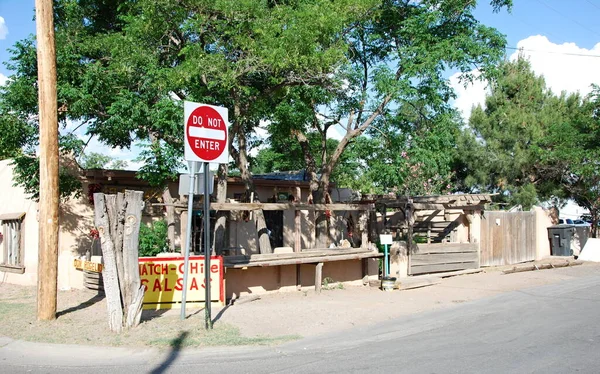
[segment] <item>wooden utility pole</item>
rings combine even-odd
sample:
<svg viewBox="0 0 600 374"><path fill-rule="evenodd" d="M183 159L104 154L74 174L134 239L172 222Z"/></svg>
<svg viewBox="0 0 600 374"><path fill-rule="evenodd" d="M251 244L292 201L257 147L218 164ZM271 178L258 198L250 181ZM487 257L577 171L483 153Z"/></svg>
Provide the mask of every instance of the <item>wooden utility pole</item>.
<svg viewBox="0 0 600 374"><path fill-rule="evenodd" d="M56 318L57 302L58 244L58 220L59 196L58 173L59 162L58 141L57 95L56 82L57 78L56 67L56 58L52 0L35 0L36 20L39 101L40 157L40 171L39 230L38 277L37 310L37 320L52 320Z"/></svg>

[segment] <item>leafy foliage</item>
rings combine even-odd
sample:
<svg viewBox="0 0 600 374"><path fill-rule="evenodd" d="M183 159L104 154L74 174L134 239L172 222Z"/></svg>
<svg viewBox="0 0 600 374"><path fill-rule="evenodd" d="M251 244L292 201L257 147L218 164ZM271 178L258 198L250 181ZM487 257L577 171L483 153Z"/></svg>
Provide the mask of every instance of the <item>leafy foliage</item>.
<svg viewBox="0 0 600 374"><path fill-rule="evenodd" d="M85 169L103 169L122 170L127 167L127 162L123 160L120 160L110 156L95 152L90 152L90 153L82 155L80 159L81 167Z"/></svg>
<svg viewBox="0 0 600 374"><path fill-rule="evenodd" d="M279 160L274 154L263 154L257 165L258 169L304 166L311 177L311 189L324 198L332 177L347 185L360 183L375 189L387 190L403 159L395 157L399 165L384 168L386 180L371 182L364 170L368 165L343 155L348 150L355 156L369 140L356 141L371 128L385 129L388 137L394 137L401 120L388 127L385 122L402 116L409 105L425 108L426 115L433 119L446 112L452 92L443 73L449 68L465 73L465 80L474 78L469 74L474 64L489 75L503 53L504 37L494 29L481 24L473 16L476 0L434 0L401 2L382 0L299 0L282 2L242 0L136 0L54 0L58 72L58 98L61 126L66 129L67 121L77 121L86 125L88 135L111 147L127 148L139 141L150 145L142 157L146 165L139 174L155 185L164 183L181 164L183 146L181 99L230 107L230 152L248 189L252 188L248 151L259 142L255 130L262 121L272 121L271 133L274 137L295 139L294 156ZM21 147L31 150L36 146L37 118L36 54L34 40L27 39L15 44L9 69L14 72L0 98L2 119L20 129L6 149L13 152ZM344 138L335 144L328 139L328 129L339 124L346 130ZM425 153L415 151L411 158L423 171L431 168ZM426 180L435 175L447 179L445 161L440 158L436 172L420 176ZM491 0L495 10L511 6L511 0Z"/></svg>
<svg viewBox="0 0 600 374"><path fill-rule="evenodd" d="M142 225L140 226L139 241L139 255L141 256L150 257L155 256L159 253L164 252L168 252L169 248L167 223L163 220L153 221L152 226Z"/></svg>
<svg viewBox="0 0 600 374"><path fill-rule="evenodd" d="M552 93L546 88L544 79L534 74L528 61L522 57L513 62L506 61L500 66L501 73L490 85L491 94L486 97L485 108L478 106L473 109L469 123L458 143L460 159L459 180L464 182L462 187L472 191L480 190L500 194L501 199L510 204L520 204L527 209L537 202L538 194L543 191L539 188L541 179L537 169L540 142L549 134L551 123L560 123L561 119L556 110Z"/></svg>

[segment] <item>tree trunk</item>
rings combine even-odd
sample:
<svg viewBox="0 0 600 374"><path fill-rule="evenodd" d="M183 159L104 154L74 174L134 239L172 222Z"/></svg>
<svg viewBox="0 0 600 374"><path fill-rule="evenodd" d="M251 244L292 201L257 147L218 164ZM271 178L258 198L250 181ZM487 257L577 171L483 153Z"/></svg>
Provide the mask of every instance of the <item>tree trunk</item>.
<svg viewBox="0 0 600 374"><path fill-rule="evenodd" d="M117 273L117 279L119 280L123 279L124 273L122 250L123 239L124 209L125 209L123 192L116 195L104 195L104 202L108 216L109 230L111 240L114 248ZM125 304L126 306L124 298L126 291L123 283L119 281L119 286L122 308Z"/></svg>
<svg viewBox="0 0 600 374"><path fill-rule="evenodd" d="M166 211L166 219L168 231L169 251L171 252L175 252L175 207L171 204L173 204L173 199L168 186L167 185L163 191L162 196Z"/></svg>
<svg viewBox="0 0 600 374"><path fill-rule="evenodd" d="M599 210L590 208L589 210L591 218L591 224L590 233L592 238L597 238L598 236L598 211Z"/></svg>
<svg viewBox="0 0 600 374"><path fill-rule="evenodd" d="M104 264L102 274L105 293L107 301L108 322L110 331L119 333L122 331L123 321L123 310L121 306L121 294L119 284L115 251L115 247L111 237L109 217L108 211L105 202L105 195L101 193L94 193L95 217L95 225L99 233L101 244L103 260Z"/></svg>
<svg viewBox="0 0 600 374"><path fill-rule="evenodd" d="M124 224L123 247L122 253L124 270L122 282L126 291L124 298L124 306L127 311L124 327L128 328L137 326L140 322L141 316L144 288L141 284L139 269L139 259L138 255L141 214L143 207L143 191L125 191L125 197L126 207Z"/></svg>
<svg viewBox="0 0 600 374"><path fill-rule="evenodd" d="M240 171L241 178L246 188L246 192L249 197L255 190L248 166L246 135L243 131L238 130L237 137L239 148L237 151L232 152L232 154ZM254 213L254 217L259 245L259 252L262 254L273 253L271 246L265 219L264 214L262 210L256 210Z"/></svg>
<svg viewBox="0 0 600 374"><path fill-rule="evenodd" d="M102 273L106 295L110 330L116 332L121 332L123 327L128 328L137 326L140 322L144 291L140 281L138 259L139 233L143 203L143 191L126 191L125 194L109 195L98 193L94 194L95 212L95 223L100 235L104 264L104 268Z"/></svg>
<svg viewBox="0 0 600 374"><path fill-rule="evenodd" d="M214 240L213 245L214 254L221 255L225 246L227 217L230 212L222 210L217 212L215 225L213 239ZM227 164L220 164L218 171L217 194L217 202L222 203L226 202L228 168Z"/></svg>

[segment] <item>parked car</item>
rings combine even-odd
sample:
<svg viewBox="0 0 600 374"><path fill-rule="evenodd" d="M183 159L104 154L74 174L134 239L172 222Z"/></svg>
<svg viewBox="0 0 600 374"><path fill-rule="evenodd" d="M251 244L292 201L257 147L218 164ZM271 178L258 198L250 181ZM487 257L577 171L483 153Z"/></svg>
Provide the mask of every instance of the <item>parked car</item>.
<svg viewBox="0 0 600 374"><path fill-rule="evenodd" d="M581 219L577 219L573 221L573 224L576 226L587 227L591 226L591 224Z"/></svg>
<svg viewBox="0 0 600 374"><path fill-rule="evenodd" d="M561 224L563 224L574 225L574 221L572 219L566 218L568 219L564 219L560 218L558 223Z"/></svg>

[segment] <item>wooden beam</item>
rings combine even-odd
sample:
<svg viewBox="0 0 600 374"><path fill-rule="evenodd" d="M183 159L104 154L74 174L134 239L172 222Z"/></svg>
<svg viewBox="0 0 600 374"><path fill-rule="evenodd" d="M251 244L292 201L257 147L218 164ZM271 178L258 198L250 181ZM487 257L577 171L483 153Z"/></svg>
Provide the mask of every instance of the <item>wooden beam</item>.
<svg viewBox="0 0 600 374"><path fill-rule="evenodd" d="M373 257L377 258L383 256L383 254L371 251L361 253L340 255L332 255L316 257L304 258L299 257L297 258L292 258L281 260L267 260L245 263L230 263L225 258L225 267L228 268L261 267L276 266L300 264L315 264L321 262L343 261L350 260L360 260L364 258L369 258Z"/></svg>
<svg viewBox="0 0 600 374"><path fill-rule="evenodd" d="M414 252L415 255L420 254L427 254L450 253L460 253L471 252L475 253L478 252L478 243L433 243L431 244L418 244L416 249Z"/></svg>
<svg viewBox="0 0 600 374"><path fill-rule="evenodd" d="M439 272L443 272L455 270L474 269L480 267L477 261L472 262L453 263L445 264L421 265L412 265L411 270L412 274L419 274Z"/></svg>
<svg viewBox="0 0 600 374"><path fill-rule="evenodd" d="M315 204L293 203L211 203L211 209L216 210L227 210L231 211L250 210L297 210L320 211L324 211L328 210L333 211L366 211L374 209L374 204L345 204L341 203L333 204Z"/></svg>
<svg viewBox="0 0 600 374"><path fill-rule="evenodd" d="M330 249L307 251L299 253L283 253L261 254L230 256L225 257L225 261L229 263L248 263L260 261L291 259L305 258L327 256L335 256L347 254L364 253L369 253L370 251L360 248L352 248L350 249Z"/></svg>

